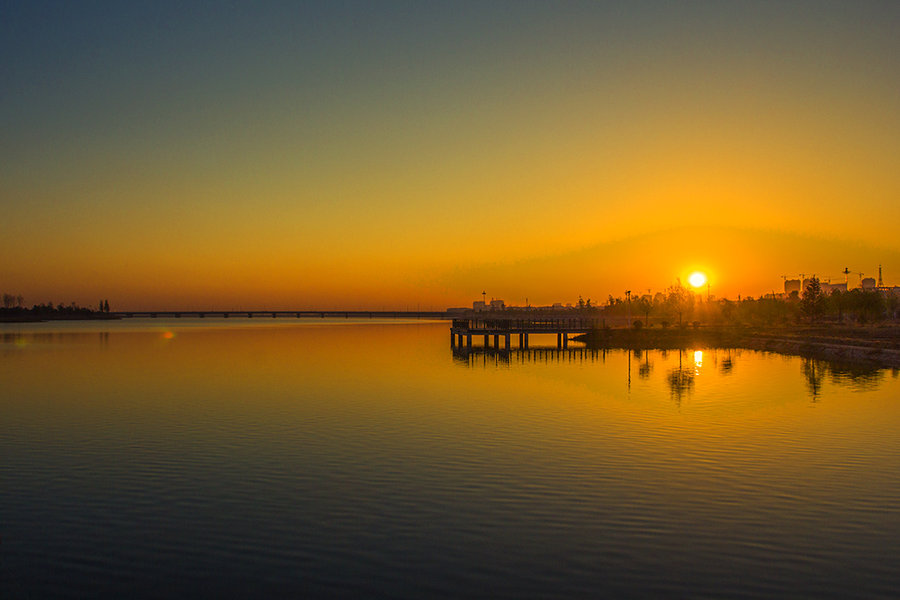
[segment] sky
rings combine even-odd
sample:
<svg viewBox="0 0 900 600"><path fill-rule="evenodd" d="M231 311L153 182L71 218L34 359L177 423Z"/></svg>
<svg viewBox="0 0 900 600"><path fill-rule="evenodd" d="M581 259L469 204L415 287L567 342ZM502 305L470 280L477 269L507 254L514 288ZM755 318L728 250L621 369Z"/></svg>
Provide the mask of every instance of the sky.
<svg viewBox="0 0 900 600"><path fill-rule="evenodd" d="M882 266L886 283L900 285L900 2L510 2L0 2L0 291L24 295L27 304L49 301L92 305L106 297L114 309L435 308L469 305L483 293L516 304L536 305L624 295L625 290L663 290L696 269L708 273L711 293L723 298L782 290L782 276L816 275L853 284Z"/></svg>

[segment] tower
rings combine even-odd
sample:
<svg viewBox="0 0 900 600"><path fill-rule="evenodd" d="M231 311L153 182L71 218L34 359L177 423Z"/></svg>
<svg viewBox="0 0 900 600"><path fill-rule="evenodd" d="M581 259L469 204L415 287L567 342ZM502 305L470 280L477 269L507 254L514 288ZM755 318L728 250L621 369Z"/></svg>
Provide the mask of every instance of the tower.
<svg viewBox="0 0 900 600"><path fill-rule="evenodd" d="M880 264L878 268L878 272L877 287L880 287L879 288L884 286L882 276L882 267Z"/></svg>

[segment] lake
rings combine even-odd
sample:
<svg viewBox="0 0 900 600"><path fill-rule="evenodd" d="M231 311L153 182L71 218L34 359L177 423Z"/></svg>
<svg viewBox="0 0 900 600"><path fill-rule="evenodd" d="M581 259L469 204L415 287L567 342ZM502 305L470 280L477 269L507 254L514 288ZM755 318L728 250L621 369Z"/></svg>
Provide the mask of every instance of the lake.
<svg viewBox="0 0 900 600"><path fill-rule="evenodd" d="M557 352L554 338L533 337L529 351L453 353L447 322L257 319L145 320L0 325L0 465L0 597L90 597L635 598L639 597L820 598L896 597L900 590L900 387L897 371L846 368L812 360L757 352L695 348L685 351L589 351L574 345Z"/></svg>

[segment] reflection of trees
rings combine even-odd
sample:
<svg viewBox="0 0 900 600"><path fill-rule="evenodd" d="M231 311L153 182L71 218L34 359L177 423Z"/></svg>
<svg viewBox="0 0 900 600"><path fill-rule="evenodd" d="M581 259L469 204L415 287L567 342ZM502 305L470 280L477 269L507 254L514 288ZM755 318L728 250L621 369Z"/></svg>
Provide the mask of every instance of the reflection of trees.
<svg viewBox="0 0 900 600"><path fill-rule="evenodd" d="M642 357L643 361L639 363L639 377L642 379L648 379L653 367L649 360L649 351L635 350L635 356L639 361Z"/></svg>
<svg viewBox="0 0 900 600"><path fill-rule="evenodd" d="M821 390L821 387L825 377L826 363L818 360L803 358L801 365L801 370L806 380L810 394L815 402Z"/></svg>
<svg viewBox="0 0 900 600"><path fill-rule="evenodd" d="M730 375L733 371L733 359L731 350L729 349L726 356L719 362L719 367L721 375Z"/></svg>
<svg viewBox="0 0 900 600"><path fill-rule="evenodd" d="M884 376L884 370L875 367L863 365L834 363L808 358L802 358L801 371L806 379L810 394L815 402L821 392L822 386L826 376L833 384L861 391L876 389Z"/></svg>
<svg viewBox="0 0 900 600"><path fill-rule="evenodd" d="M676 403L680 406L683 397L691 392L694 386L695 370L692 368L684 368L683 363L683 351L679 349L679 363L678 367L669 371L666 379L672 396Z"/></svg>
<svg viewBox="0 0 900 600"><path fill-rule="evenodd" d="M831 382L840 385L845 385L857 390L869 390L876 389L884 376L884 370L871 367L856 365L845 365L832 363L826 366Z"/></svg>

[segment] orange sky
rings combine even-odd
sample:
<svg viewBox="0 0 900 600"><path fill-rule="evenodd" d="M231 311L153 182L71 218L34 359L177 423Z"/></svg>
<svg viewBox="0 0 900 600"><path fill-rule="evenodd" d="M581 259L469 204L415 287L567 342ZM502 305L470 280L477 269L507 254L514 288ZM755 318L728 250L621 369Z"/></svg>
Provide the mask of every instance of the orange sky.
<svg viewBox="0 0 900 600"><path fill-rule="evenodd" d="M843 267L873 276L881 263L888 283L900 283L900 178L895 164L900 153L900 47L895 31L900 11L891 3L853 5L789 2L772 7L731 3L675 8L662 4L617 11L595 4L430 7L412 15L397 5L262 9L254 17L196 10L171 23L166 4L149 10L104 6L121 33L98 32L93 15L40 14L21 7L4 15L12 33L2 42L6 94L0 102L6 132L0 144L0 195L5 221L0 238L0 291L24 294L28 303L109 300L113 308L405 308L467 305L483 291L512 303L546 303L665 287L697 268L709 271L712 293L732 297L778 290L783 274L814 273L840 280Z"/></svg>

